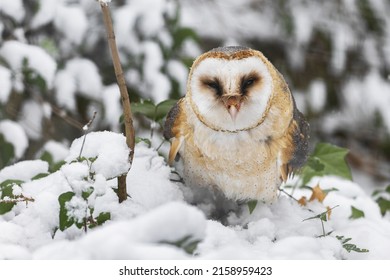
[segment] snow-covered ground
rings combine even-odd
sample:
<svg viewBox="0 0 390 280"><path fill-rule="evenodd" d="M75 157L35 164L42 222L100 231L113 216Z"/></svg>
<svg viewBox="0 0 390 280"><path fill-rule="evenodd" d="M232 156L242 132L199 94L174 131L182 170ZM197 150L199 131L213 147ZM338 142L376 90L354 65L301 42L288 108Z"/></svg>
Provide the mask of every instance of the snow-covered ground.
<svg viewBox="0 0 390 280"><path fill-rule="evenodd" d="M245 203L240 210L229 214L224 223L209 218L199 209L207 206L190 205L185 199L190 191L186 186L170 180L171 172L164 159L154 150L141 143L136 146L134 162L127 178L128 192L131 197L121 204L117 203L117 197L112 188L116 183L112 178L126 171L129 167L126 162L128 152L123 135L110 132L92 132L87 135L81 156L89 160L77 161L84 137L75 140L66 156L62 147L50 145L50 150L56 160L65 158L66 162L59 170L41 179L30 179L38 174L48 173L48 163L40 160L19 162L0 171L0 182L9 179L25 181L20 186L14 185L12 191L15 196L22 195L34 201L19 202L8 212L0 216L0 259L218 259L390 259L390 215L382 216L376 202L358 185L353 182L335 177L314 178L311 186L319 184L323 190L337 188L328 194L322 203L315 199L303 207L283 193L273 205L258 204L251 214ZM94 218L103 212L111 212L111 220L86 232L73 225L63 231L59 229L60 204L58 199L61 194L71 191L76 194L67 206L68 213L81 220L86 214L85 208L94 207ZM370 251L365 253L348 252L337 237L352 238L348 243ZM320 218L308 219L326 211L328 207L332 209L329 219L322 224ZM350 219L352 206L364 212L364 217ZM293 196L299 199L303 196L310 197L311 190L296 190ZM93 186L93 193L84 201L79 194Z"/></svg>
<svg viewBox="0 0 390 280"><path fill-rule="evenodd" d="M84 138L76 139L70 149L61 143L50 141L45 144L43 150L51 154L52 164L42 160L21 161L0 170L0 211L5 211L0 216L0 259L266 259L390 259L390 215L381 216L379 207L371 193L373 188L335 177L314 178L310 186L319 185L322 190L338 189L328 193L323 201L313 200L303 207L283 192L273 205L258 204L251 214L245 203L221 221L210 219L208 211L214 207L208 202L198 205L190 205L191 189L181 183L171 180L171 170L158 152L142 143L137 145L133 165L127 177L128 194L132 197L119 205L114 188L117 183L115 177L128 171L127 150L123 135L111 132L95 132L87 135L81 155L84 159L78 159ZM354 1L344 0L347 16L333 15L335 3L328 2L319 8L318 3L302 1L292 3L291 18L296 27L292 40L285 40L289 49L287 63L299 68L304 60L304 52L316 27L320 26L331 34L331 44L336 51L330 56L333 72L337 73L345 68L347 51L355 49L363 41L362 56L368 58L370 70L364 78L352 78L345 81L341 94L345 103L341 112L327 114L322 124L325 130L331 131L341 126L361 129L360 124L380 111L386 131L390 131L389 96L389 80L379 74L381 57L372 37L361 39L363 30L353 28L359 19ZM57 53L28 42L22 26L13 30L11 39L0 42L0 58L5 62L0 65L0 104L7 104L13 90L21 94L25 89L21 67L27 57L29 67L43 79L58 105L71 111L77 107L75 99L77 95L104 103L105 110L104 122L113 130L119 131L120 103L119 93L116 85L105 85L96 63L77 54L60 65L56 60ZM173 12L166 0L128 1L112 13L119 46L125 60L131 54L145 56L143 73L127 70L126 77L131 83L139 85L141 75L145 79L138 89L148 98L158 101L166 99L171 89L168 77L160 72L164 62L170 76L176 78L183 94L188 69L178 60L164 61L163 53L153 38L169 49L173 40L164 25L164 14ZM183 1L182 23L195 29L200 36L216 38L225 44L239 44L245 39L255 37L265 41L281 39L286 35L282 23L276 24L279 9L271 4L256 9L262 14L254 13L251 5L256 5L255 1L212 1ZM27 12L22 0L0 0L0 12L12 18L16 25L25 21L31 23L26 30L35 30L52 22L55 30L62 36L56 51L66 55L84 44L87 50L97 45L98 39L93 13L97 2L91 0L69 1L42 0L39 11L30 19L25 19ZM21 108L21 114L17 121L0 120L0 133L14 148L14 162L23 159L31 139L39 139L42 134L41 121L52 113L45 106L29 98ZM306 94L294 92L299 108L303 111L319 112L324 109L328 88L320 78L310 83ZM390 26L385 0L372 0L375 9L384 21L385 26ZM85 231L77 226L87 215L95 224L100 217L105 217L105 223ZM387 27L383 35L384 61L389 59L390 41ZM293 194L296 199L311 196L311 190L297 189ZM198 55L200 50L193 44L185 45L188 53ZM332 208L326 222L314 217ZM62 160L67 162L58 171L52 172L53 164ZM346 251L346 243L369 252ZM13 198L19 201L9 212L4 202L11 203ZM63 204L58 199L69 192L74 194ZM147 37L144 41L135 35L137 28ZM0 21L0 34L6 28L6 24ZM71 223L64 222L64 210ZM352 209L359 209L357 217L352 214Z"/></svg>

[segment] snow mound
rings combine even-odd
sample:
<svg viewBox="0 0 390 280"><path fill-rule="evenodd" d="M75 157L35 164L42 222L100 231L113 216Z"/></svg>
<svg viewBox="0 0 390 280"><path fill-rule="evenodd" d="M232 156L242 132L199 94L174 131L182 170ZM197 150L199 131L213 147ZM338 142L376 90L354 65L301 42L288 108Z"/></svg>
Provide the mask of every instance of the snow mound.
<svg viewBox="0 0 390 280"><path fill-rule="evenodd" d="M13 164L15 165L8 166L0 170L0 182L7 180L15 180L28 181L35 176L41 173L48 173L48 163L44 161L40 160L31 160L29 161L23 161Z"/></svg>
<svg viewBox="0 0 390 280"><path fill-rule="evenodd" d="M0 121L0 134L4 135L5 140L13 145L15 157L18 159L22 157L28 146L28 139L26 134L22 127L17 123L9 120L2 120L4 121Z"/></svg>
<svg viewBox="0 0 390 280"><path fill-rule="evenodd" d="M24 9L22 0L15 0L11 1L7 0L0 0L0 12L2 12L9 16L10 16L19 23L22 21L25 15L25 9Z"/></svg>
<svg viewBox="0 0 390 280"><path fill-rule="evenodd" d="M12 75L11 71L4 67L0 65L0 82L1 80L0 89L0 102L2 103L6 103L10 94L12 89L12 85L11 80ZM0 30L1 32L1 28Z"/></svg>
<svg viewBox="0 0 390 280"><path fill-rule="evenodd" d="M166 164L164 159L155 151L148 148L143 144L141 143L136 146L135 153L135 159L132 167L127 177L127 184L128 192L134 202L138 203L144 207L150 209L173 200L183 200L183 195L178 186L169 180L170 173L170 169Z"/></svg>
<svg viewBox="0 0 390 280"><path fill-rule="evenodd" d="M57 65L53 58L41 48L36 46L30 45L25 44L17 41L8 41L3 44L0 50L0 56L10 65L12 70L20 74L22 69L24 59L26 59L28 67L36 71L44 80L48 89L52 89L54 77Z"/></svg>
<svg viewBox="0 0 390 280"><path fill-rule="evenodd" d="M87 134L83 149L84 136L77 139L73 142L70 148L70 153L66 160L68 162L75 160L79 157L81 149L82 149L81 156L88 159L96 158L92 164L92 170L97 173L102 175L107 179L116 177L123 174L127 173L130 167L128 160L129 150L126 144L125 138L123 135L106 131L101 132L92 132Z"/></svg>
<svg viewBox="0 0 390 280"><path fill-rule="evenodd" d="M76 241L63 241L45 247L36 251L33 257L36 259L140 259L183 259L188 257L182 249L178 248L171 244L189 237L192 241L200 240L204 237L205 233L206 220L202 212L196 208L179 202L172 202L155 209L130 221L113 222L102 228L97 229Z"/></svg>
<svg viewBox="0 0 390 280"><path fill-rule="evenodd" d="M118 181L114 177L127 172L129 165L127 161L128 151L123 135L106 131L88 133L82 153L85 160L78 159L84 137L76 139L71 146L69 155L60 170L40 179L30 180L34 175L48 172L48 163L39 160L21 162L0 170L0 182L9 179L20 179L26 182L13 188L13 194L31 198L26 207L26 202L19 202L7 213L0 215L0 259L185 259L189 258L204 259L390 259L390 215L382 217L377 202L356 183L335 177L327 176L314 179L308 184L313 187L319 184L322 190L330 190L323 201L313 200L302 206L293 199L282 193L278 200L271 205L258 203L251 214L246 203L239 204L235 210L226 214L222 221L207 219L201 209L213 208L211 201L202 201L200 205L190 205L183 197L183 192L192 192L186 186L170 181L171 170L155 150L142 143L137 144L132 168L127 177L128 199L120 204L114 190ZM69 192L75 193L68 205L69 214L79 220L85 218L87 206L94 209L93 218L104 212L110 213L110 218L104 224L88 229L86 233L74 224L59 231L60 213L59 195ZM361 249L370 250L366 252L347 251L341 242L340 238ZM311 191L307 189L295 189L294 198L310 197ZM353 207L363 212L365 216L351 217ZM82 193L92 187L93 193L86 199L82 199ZM332 211L322 223L318 216L328 210ZM286 187L286 192L292 190Z"/></svg>

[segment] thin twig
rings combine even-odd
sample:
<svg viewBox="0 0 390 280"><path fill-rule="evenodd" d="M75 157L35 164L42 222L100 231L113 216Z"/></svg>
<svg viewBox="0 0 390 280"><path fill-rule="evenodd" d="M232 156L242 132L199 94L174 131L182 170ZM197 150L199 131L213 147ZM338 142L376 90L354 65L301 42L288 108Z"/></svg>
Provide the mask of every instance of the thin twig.
<svg viewBox="0 0 390 280"><path fill-rule="evenodd" d="M278 189L281 193L282 192L295 201L299 204L299 200L298 200L290 194L288 193L284 190L280 188ZM308 208L304 208L307 209L309 212L313 212L314 214L314 211Z"/></svg>
<svg viewBox="0 0 390 280"><path fill-rule="evenodd" d="M95 111L91 119L87 124L83 126L84 136L82 144L78 158L81 158L82 153L86 139L86 137L90 128L90 127L94 120L96 116L97 112Z"/></svg>
<svg viewBox="0 0 390 280"><path fill-rule="evenodd" d="M156 151L160 151L159 150L163 145L166 141L164 138L163 140L160 144L156 149Z"/></svg>

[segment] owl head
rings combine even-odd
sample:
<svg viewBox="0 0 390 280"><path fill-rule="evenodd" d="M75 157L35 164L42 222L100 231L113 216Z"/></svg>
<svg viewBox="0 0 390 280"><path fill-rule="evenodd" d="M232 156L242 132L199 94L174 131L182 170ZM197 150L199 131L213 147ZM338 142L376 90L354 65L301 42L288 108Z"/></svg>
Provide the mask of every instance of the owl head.
<svg viewBox="0 0 390 280"><path fill-rule="evenodd" d="M243 47L220 47L212 50L203 54L196 59L189 74L187 89L187 96L190 102L192 108L199 120L209 127L215 130L236 132L237 131L247 130L257 126L265 119L270 108L274 93L275 83L286 85L282 77L268 60L258 51Z"/></svg>

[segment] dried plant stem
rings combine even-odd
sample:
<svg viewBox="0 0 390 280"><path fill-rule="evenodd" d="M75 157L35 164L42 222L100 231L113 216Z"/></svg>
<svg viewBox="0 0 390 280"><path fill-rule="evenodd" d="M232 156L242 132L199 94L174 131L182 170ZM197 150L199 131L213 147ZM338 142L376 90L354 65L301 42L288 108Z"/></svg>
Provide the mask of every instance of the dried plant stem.
<svg viewBox="0 0 390 280"><path fill-rule="evenodd" d="M117 47L109 8L107 3L100 1L101 10L103 14L104 24L106 28L107 36L108 41L111 52L115 73L120 92L123 108L126 142L130 150L129 157L129 161L131 165L133 160L134 155L135 139L135 135L130 104L130 101L123 72L120 61ZM123 175L118 178L118 193L119 203L127 199L126 176L127 175Z"/></svg>

